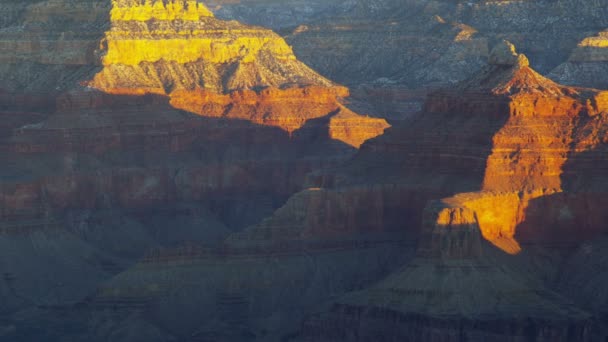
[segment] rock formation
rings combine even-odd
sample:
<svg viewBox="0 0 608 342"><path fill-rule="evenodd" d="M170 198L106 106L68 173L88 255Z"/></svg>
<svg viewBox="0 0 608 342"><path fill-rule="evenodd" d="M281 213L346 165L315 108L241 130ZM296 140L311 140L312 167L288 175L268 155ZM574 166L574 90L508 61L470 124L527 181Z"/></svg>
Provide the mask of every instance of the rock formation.
<svg viewBox="0 0 608 342"><path fill-rule="evenodd" d="M51 318L59 311L79 312L73 322L95 325L105 318L75 309L102 283L130 266L148 252L190 245L207 248L215 247L229 234L261 220L302 187L306 174L316 169L335 165L350 157L364 141L379 134L389 125L385 121L358 115L341 103L349 90L325 79L298 61L284 40L269 30L216 19L202 3L194 1L50 1L0 2L0 11L6 12L0 32L0 75L5 82L0 86L0 157L4 166L0 172L0 242L5 247L0 254L0 302L9 304L0 308L0 339L19 340L32 331L31 322L40 322L40 340L54 340L62 323ZM103 327L85 338L106 340L112 336L129 340L140 325L151 331L148 337L166 336L162 328L138 318L107 333ZM380 256L369 268L384 267L387 258ZM367 277L356 269L353 277Z"/></svg>
<svg viewBox="0 0 608 342"><path fill-rule="evenodd" d="M220 94L236 90L263 88L283 88L295 85L303 86L312 85L323 87L333 87L332 83L298 61L285 41L270 30L215 19L212 13L203 5L194 1L174 1L166 3L159 1L138 5L134 2L124 1L114 1L110 17L111 26L105 35L103 43L104 55L102 59L103 69L88 85L114 93L134 89L140 91L168 93L175 89L201 89Z"/></svg>
<svg viewBox="0 0 608 342"><path fill-rule="evenodd" d="M584 168L590 155L601 155L605 148L602 142L607 105L605 92L565 87L545 78L531 69L525 56L514 54L512 45L506 42L494 51L509 51L511 64L500 63L488 66L477 75L453 87L438 91L429 96L423 112L411 123L393 126L385 135L365 144L355 158L344 167L309 177L309 184L320 189L305 196L324 199L314 207L325 208L324 215L308 218L303 221L302 231L333 231L339 222L348 222L348 231L401 230L406 226L415 231L427 200L464 193L460 198L469 209L477 210L483 235L513 253L519 252L513 240L515 234L526 243L576 243L603 230L603 210L594 211L595 219L577 202L606 203L598 189L604 189L605 183L596 174L604 169L601 157L597 157L598 168ZM555 200L563 210L569 213L566 221L561 216L542 215L536 210L547 210L541 198ZM337 218L345 214L353 215L363 211L367 213L365 219ZM303 192L290 200L306 203ZM501 60L502 56L493 56L491 60ZM586 222L582 225L573 225L572 222ZM334 207L349 210L334 211ZM298 213L298 221L305 219ZM557 231L566 230L561 234L553 234Z"/></svg>
<svg viewBox="0 0 608 342"><path fill-rule="evenodd" d="M186 110L207 117L219 117L248 120L257 124L277 126L291 133L304 126L308 120L335 114L344 110L338 103L338 97L348 97L348 90L325 79L296 59L291 49L284 40L270 30L219 20L203 5L196 2L170 2L165 4L161 1L139 5L126 1L114 1L110 18L112 27L106 34L103 42L105 53L102 60L103 68L87 85L112 94L132 94L147 93L168 94L174 107ZM388 125L380 121L354 115L347 115L351 126L369 125L357 136L344 137L344 142L357 147L364 141L381 133Z"/></svg>
<svg viewBox="0 0 608 342"><path fill-rule="evenodd" d="M608 107L603 92L559 85L532 70L526 57L515 52L512 44L503 41L490 58L495 64L489 65L477 75L455 86L430 94L422 114L406 125L395 125L382 136L366 143L355 157L343 166L311 175L309 181L310 189L295 195L270 218L229 238L228 244L266 249L282 245L317 244L321 241L381 241L385 239L419 243L417 258L381 284L342 298L327 313L309 318L298 338L306 340L371 340L374 335L390 340L415 336L414 340L458 339L461 333L485 339L504 339L530 338L536 341L593 339L590 316L551 290L560 262L570 249L605 232L606 181L597 173L605 169L606 146L603 138ZM487 317L476 305L477 295L482 303L500 303L487 308ZM422 215L429 200L443 197L441 205L428 207L426 216ZM446 273L435 271L446 267L452 271ZM540 254L549 260L540 263ZM439 287L435 292L427 289Z"/></svg>
<svg viewBox="0 0 608 342"><path fill-rule="evenodd" d="M548 341L592 340L597 332L591 314L551 289L561 261L570 249L605 230L606 183L601 176L606 145L602 140L608 106L603 92L559 85L532 70L526 57L516 52L512 44L505 42L495 48L490 60L494 62L472 78L429 96L423 113L406 125L395 125L382 136L365 143L353 159L338 167L313 173L308 178L308 189L292 196L285 205L263 221L229 237L218 249L163 249L106 284L88 305L137 302L162 303L144 310L173 331L190 331L204 339L233 330L260 339L270 339L287 334L297 340L370 340L378 336L388 339L445 340L460 341L464 333L467 338ZM297 328L288 324L319 308L308 303L328 301L327 292L337 296L332 305L307 319L298 334L290 335ZM175 321L162 313L185 309L193 317L206 317L203 323L192 320ZM208 313L221 311L244 312L237 321ZM209 306L183 306L193 298ZM392 274L375 286L370 283L393 270ZM271 317L288 318L274 325ZM412 246L418 244L416 255L411 259ZM235 271L229 275L218 271L228 268ZM592 157L598 168L588 167ZM351 288L355 293L341 295ZM211 280L201 280L212 273ZM289 294L280 289L291 288Z"/></svg>
<svg viewBox="0 0 608 342"><path fill-rule="evenodd" d="M386 121L357 114L345 107L347 91L300 63L285 40L266 29L218 19L200 1L107 1L34 0L0 3L0 55L3 84L0 93L0 208L0 316L0 340L173 341L208 340L411 340L586 341L605 337L602 242L586 243L606 232L608 193L608 93L597 90L560 85L533 70L534 65L546 72L563 61L576 44L605 24L603 1L395 1L309 2L335 12L287 31L297 54L341 80L360 85L352 105L394 113L395 106L407 105L394 118L421 108L420 112L386 130ZM572 55L594 60L601 52L586 48ZM216 0L218 14L229 15L230 4ZM531 61L503 38L509 38L530 53ZM566 26L559 39L545 34ZM589 261L589 247L601 255ZM546 17L557 10L560 15L553 22ZM599 45L592 39L582 46ZM416 104L430 91L423 105Z"/></svg>
<svg viewBox="0 0 608 342"><path fill-rule="evenodd" d="M548 76L561 83L569 85L592 87L600 89L608 89L608 81L603 77L608 71L608 31L600 31L597 35L583 39L574 50L568 60L556 67Z"/></svg>
<svg viewBox="0 0 608 342"><path fill-rule="evenodd" d="M347 295L337 301L328 311L308 319L304 324L302 333L294 340L305 341L369 341L378 340L397 341L480 341L484 340L501 341L529 340L534 341L591 341L591 315L575 307L565 299L522 277L516 270L510 269L482 239L478 220L474 211L453 205L450 200L431 203L425 210L422 233L416 257L400 270L378 284L368 289Z"/></svg>
<svg viewBox="0 0 608 342"><path fill-rule="evenodd" d="M608 26L605 0L581 2L573 0L479 1L365 0L341 1L313 1L295 0L276 2L251 0L246 3L222 0L212 0L214 10L221 18L235 18L248 23L269 25L282 32L302 60L331 78L349 86L357 100L378 115L395 119L403 119L420 110L420 105L424 103L424 94L440 85L451 84L466 79L483 67L492 46L503 39L510 40L531 59L534 68L544 74L565 63L578 43ZM580 73L591 75L592 68L585 67L577 72L571 64L569 74ZM599 87L591 83L576 86Z"/></svg>

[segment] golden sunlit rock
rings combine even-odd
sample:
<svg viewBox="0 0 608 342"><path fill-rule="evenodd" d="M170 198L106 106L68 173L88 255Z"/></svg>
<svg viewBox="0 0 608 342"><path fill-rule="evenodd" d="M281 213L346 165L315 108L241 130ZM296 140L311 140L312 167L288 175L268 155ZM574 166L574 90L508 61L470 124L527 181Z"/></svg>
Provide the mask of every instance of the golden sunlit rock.
<svg viewBox="0 0 608 342"><path fill-rule="evenodd" d="M90 86L114 93L121 89L155 89L154 92L170 93L175 89L201 89L222 93L236 90L271 87L282 88L294 85L309 85L333 87L333 83L319 75L298 61L290 48L282 38L270 30L244 25L234 21L224 21L214 18L203 4L190 1L152 2L122 1L112 2L111 27L106 33L100 49L104 68L89 82ZM201 14L195 19L188 13L194 9Z"/></svg>
<svg viewBox="0 0 608 342"><path fill-rule="evenodd" d="M197 21L205 17L214 17L213 13L202 4L194 0L180 1L182 0L172 0L167 2L162 0L112 0L112 9L110 16L112 21L146 21L154 19L159 20L176 20Z"/></svg>
<svg viewBox="0 0 608 342"><path fill-rule="evenodd" d="M146 2L120 0L112 2L111 25L101 46L103 69L86 85L112 94L133 95L150 93L168 95L172 106L206 117L240 119L263 125L279 127L290 133L302 128L309 120L332 116L326 124L328 137L358 148L365 141L381 134L388 125L385 120L360 116L346 109L340 104L339 99L348 96L348 89L332 83L297 60L291 48L281 37L269 30L216 19L203 4L192 1Z"/></svg>

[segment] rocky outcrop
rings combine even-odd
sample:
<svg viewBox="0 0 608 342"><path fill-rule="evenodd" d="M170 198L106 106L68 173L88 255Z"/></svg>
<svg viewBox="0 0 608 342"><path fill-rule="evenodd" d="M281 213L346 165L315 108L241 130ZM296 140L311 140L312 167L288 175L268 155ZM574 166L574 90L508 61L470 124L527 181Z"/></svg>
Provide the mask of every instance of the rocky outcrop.
<svg viewBox="0 0 608 342"><path fill-rule="evenodd" d="M167 272L162 255L170 256L183 245L214 250L227 236L270 215L292 194L300 190L308 172L343 162L366 140L381 134L388 125L385 121L356 114L341 104L348 90L329 81L298 61L285 41L270 30L219 20L199 1L67 1L30 1L21 5L2 3L0 10L10 11L0 31L0 74L4 82L0 94L0 158L5 166L0 172L0 244L4 245L0 265L0 307L0 339L18 340L31 335L33 321L40 322L35 339L54 340L63 323L53 318L60 312L68 312L69 320L83 329L73 338L132 341L139 326L150 332L137 338L163 339L173 335L138 313L153 300L173 299L155 290L147 295L124 295L123 282L106 286L122 292L113 297L102 295L86 300L95 288L149 253L146 264L155 266L150 279ZM311 266L296 276L313 279L301 287L301 292L311 291L308 301L326 296L335 284L341 293L370 282L372 277L355 265L327 282L318 280L350 255L369 260L369 268L383 273L394 264L393 250L386 253L380 248L361 253L348 243L327 269ZM245 253L236 251L230 262L209 272L207 262L224 262L221 254L202 262L200 273L192 276L192 285L215 271L218 279L202 302L216 300L240 275L222 277L223 270ZM241 279L243 288L264 271L271 257L252 260L250 279ZM167 319L171 332L205 335L198 321L191 320L189 329L181 330L178 321ZM287 292L282 303L262 312L270 322L295 297ZM278 271L278 283L288 289L294 273L288 270ZM127 307L115 316L95 315L97 308ZM296 269L309 261L302 251L287 261ZM277 289L269 285L263 298L270 299ZM214 334L220 330L210 318L208 329ZM186 253L186 262L199 260L200 256ZM255 322L251 326L270 328L273 324ZM168 307L149 313L166 315ZM331 255L337 247L333 245L325 250ZM203 312L208 318L216 314L213 310ZM285 317L302 317L298 311Z"/></svg>
<svg viewBox="0 0 608 342"><path fill-rule="evenodd" d="M0 72L9 81L2 86L12 95L6 101L10 106L11 98L24 93L41 97L56 97L68 89L73 97L91 98L87 88L94 88L110 94L125 95L159 94L171 96L178 107L203 116L249 120L257 124L277 126L291 133L300 128L309 120L330 116L341 111L340 99L349 95L347 90L324 78L296 59L290 47L281 37L267 29L217 19L202 3L190 1L115 1L104 3L90 1L71 6L69 2L54 0L23 5L15 19L27 23L19 27L17 22L0 33L0 41L7 46L0 48L0 58L6 62ZM388 126L384 121L349 114L348 124L359 127L366 125L355 138L353 133L343 139L345 143L357 147L364 141L381 133ZM322 127L326 135L340 137L345 135L330 133L331 127ZM52 99L47 105L54 106Z"/></svg>
<svg viewBox="0 0 608 342"><path fill-rule="evenodd" d="M452 339L458 341L476 338L514 340L525 338L537 341L563 340L592 340L592 317L550 289L564 255L583 241L605 232L605 212L599 208L606 203L605 181L596 174L604 168L603 126L607 110L603 92L559 85L532 70L526 57L516 53L510 43L502 42L491 58L494 62L472 78L430 95L421 114L407 125L395 125L383 135L364 144L356 156L345 165L308 176L309 189L292 196L285 205L264 221L230 237L226 243L234 248L254 247L258 250L276 250L281 246L320 246L321 242L402 240L406 245L418 243L418 256L382 283L339 300L323 314L309 318L298 338L305 340L373 340L379 336L391 340L412 338L416 340ZM446 197L439 204L424 210L429 200ZM588 165L592 157L597 167ZM541 255L551 260L540 261Z"/></svg>
<svg viewBox="0 0 608 342"><path fill-rule="evenodd" d="M111 15L111 29L105 33L104 44L103 69L86 85L113 94L131 94L152 93L169 95L173 106L205 117L247 120L257 124L279 127L290 133L303 127L307 121L343 112L338 98L348 97L348 90L332 83L297 60L291 49L281 37L269 30L216 19L201 3L178 1L165 4L161 1L144 5L134 5L128 2L115 1ZM368 139L381 134L388 125L384 121L367 118L349 112L341 123L355 127L362 127L357 134L335 134L336 128L327 127L325 134L356 147Z"/></svg>
<svg viewBox="0 0 608 342"><path fill-rule="evenodd" d="M608 89L608 81L599 75L605 75L608 70L608 31L600 31L597 35L583 39L574 50L568 60L556 67L548 76L561 83L576 86L583 86L604 89Z"/></svg>
<svg viewBox="0 0 608 342"><path fill-rule="evenodd" d="M110 17L111 28L105 34L103 44L104 54L102 58L103 70L95 76L89 85L110 92L116 92L130 88L163 93L178 89L190 89L200 88L220 94L235 90L271 87L282 88L292 85L313 85L327 87L334 86L331 82L317 74L296 59L290 47L276 34L269 30L216 19L204 5L193 1L158 1L139 5L125 1L114 1Z"/></svg>
<svg viewBox="0 0 608 342"><path fill-rule="evenodd" d="M605 203L604 181L595 176L603 168L603 129L606 112L605 93L587 89L567 88L543 77L530 68L525 56L513 53L511 44L502 43L511 56L510 60L487 66L482 72L452 88L438 91L429 96L423 112L414 122L392 127L386 134L365 144L355 158L339 169L321 172L309 177L309 186L319 190L303 192L291 198L285 207L258 227L251 230L247 236L308 236L317 232L340 232L346 234L365 232L400 232L412 239L417 239L422 210L428 200L462 194L461 199L467 208L479 211L480 223L483 236L510 253L520 253L520 244L575 245L605 229L601 223L605 216L602 210L594 210L592 215L581 203ZM289 234L280 230L286 223L289 209L294 211ZM584 166L593 154L599 169ZM548 208L554 200L555 209L546 215ZM568 213L568 219L559 214L560 210ZM358 215L365 211L365 219Z"/></svg>
<svg viewBox="0 0 608 342"><path fill-rule="evenodd" d="M476 212L449 201L431 203L425 210L421 239L416 257L402 269L369 289L347 295L339 300L326 312L310 318L305 322L301 334L294 340L311 341L371 341L379 339L393 341L468 341L477 340L516 341L522 339L534 341L591 341L591 316L573 306L566 300L519 275L517 271L502 264L492 249L483 241Z"/></svg>
<svg viewBox="0 0 608 342"><path fill-rule="evenodd" d="M295 0L276 2L253 0L246 4L231 1L215 0L210 2L218 17L236 19L249 23L270 25L284 34L300 59L331 78L351 87L354 94L362 95L358 88L374 90L374 94L358 97L360 101L373 106L374 114L395 119L408 119L417 109L405 111L398 97L394 102L387 102L395 92L408 93L436 89L437 85L453 84L472 76L484 66L492 46L503 39L510 40L531 59L535 69L545 74L567 61L574 48L586 37L607 27L605 1L580 2L571 0L559 1L538 0L518 1L451 1L389 0L375 1L357 0L344 2ZM582 84L567 83L565 79L557 79L561 83L589 87L604 88L593 74L594 69L605 74L605 70L594 66L575 68L576 64L569 64L568 74L580 74L592 83ZM423 98L407 104L415 108L425 102ZM385 101L377 101L378 92L385 97Z"/></svg>

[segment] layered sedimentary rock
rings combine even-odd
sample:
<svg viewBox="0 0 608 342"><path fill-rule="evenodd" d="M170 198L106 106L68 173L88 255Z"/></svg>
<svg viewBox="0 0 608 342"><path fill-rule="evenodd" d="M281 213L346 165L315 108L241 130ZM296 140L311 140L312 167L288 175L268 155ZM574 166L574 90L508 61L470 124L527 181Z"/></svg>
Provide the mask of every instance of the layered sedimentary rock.
<svg viewBox="0 0 608 342"><path fill-rule="evenodd" d="M273 316L289 317L290 322L317 308L305 304L325 301L327 291L341 297L319 316L312 315L294 338L307 340L372 340L378 336L390 339L436 340L489 339L549 341L590 340L597 334L590 315L549 289L565 253L587 239L605 232L606 182L604 178L606 154L605 132L608 104L602 91L561 86L532 70L526 57L516 52L513 45L505 41L492 50L489 65L471 79L429 95L423 112L407 125L395 125L382 136L367 142L353 159L339 167L314 173L308 177L308 189L291 197L284 206L263 221L229 237L219 249L165 249L108 283L89 305L102 306L106 303L132 303L133 287L152 306L144 311L178 332L182 327L206 339L228 330L262 338L290 333L295 327L270 320ZM197 302L212 303L190 309L193 317L208 317L211 310L249 313L240 319L218 318L213 324L182 320L181 325L162 314L183 307L183 295L199 293ZM271 275L267 284L288 284L297 294L277 295L275 287L259 285L252 291L250 273ZM204 282L199 277L227 267L238 271L233 276L219 275ZM401 264L405 266L378 285L362 288ZM295 267L301 252L322 278L305 267ZM168 275L164 263L188 265L176 275ZM363 262L354 274L349 261L362 257L375 265ZM418 243L417 256L410 262L411 247ZM176 291L194 282L198 290ZM228 287L234 290L219 296L215 289ZM444 198L439 205L428 206L428 200ZM187 279L182 281L163 283L161 279ZM266 299L265 293L274 293L275 300ZM365 280L347 284L344 279ZM340 296L351 288L358 292ZM269 254L277 259L269 264Z"/></svg>
<svg viewBox="0 0 608 342"><path fill-rule="evenodd" d="M419 244L418 257L380 285L337 301L331 313L312 318L305 324L300 338L312 340L373 340L373 336L382 336L390 340L415 336L412 340L460 339L461 333L469 338L514 340L525 338L537 341L564 340L588 340L592 338L590 316L549 289L565 254L580 243L605 231L606 181L598 173L605 172L606 146L604 140L607 109L606 94L592 89L570 88L555 83L532 70L526 57L516 52L512 44L504 41L491 52L490 64L478 74L454 87L438 91L429 96L423 112L407 125L395 125L382 136L366 143L355 157L343 166L309 175L309 189L295 195L271 217L229 238L227 244L238 247L253 246L264 251L282 246L319 245L321 241L400 241ZM428 200L446 197L432 218L422 216ZM500 303L475 316L477 294L483 303ZM426 288L456 283L432 292Z"/></svg>
<svg viewBox="0 0 608 342"><path fill-rule="evenodd" d="M106 33L103 44L106 51L102 61L104 68L89 85L111 92L120 92L120 89L129 88L163 93L182 88L189 89L200 88L218 93L228 92L233 90L271 87L280 88L292 85L315 85L329 87L334 85L298 61L285 41L270 30L244 25L234 21L229 22L215 19L212 13L203 5L194 1L180 1L164 3L160 1L138 5L127 1L115 1L110 15L111 27Z"/></svg>
<svg viewBox="0 0 608 342"><path fill-rule="evenodd" d="M196 2L161 2L136 4L125 1L114 1L111 16L111 29L106 32L103 43L105 52L102 60L103 68L87 85L112 94L136 94L147 93L168 94L174 107L207 117L249 120L257 124L279 127L291 133L305 125L307 121L339 113L343 110L338 102L339 98L348 96L348 90L335 84L321 76L296 59L290 47L281 37L269 30L216 19L204 5ZM343 142L357 147L366 140L381 133L388 125L382 121L353 115L344 116L348 126L367 126L357 134L344 137ZM330 119L328 130L332 131ZM343 135L335 135L339 140Z"/></svg>
<svg viewBox="0 0 608 342"><path fill-rule="evenodd" d="M460 207L458 203L450 199L429 204L425 210L422 233L416 257L400 270L371 288L344 296L331 306L328 311L309 318L304 324L301 334L295 340L306 341L371 341L376 340L399 341L515 341L519 340L542 341L591 341L591 315L575 307L565 299L522 276L518 271L507 266L497 253L482 238L478 218L473 210Z"/></svg>
<svg viewBox="0 0 608 342"><path fill-rule="evenodd" d="M52 318L59 312L68 312L84 333L72 334L78 338L132 341L140 326L150 333L137 338L152 339L171 335L155 323L136 315L149 298L167 298L153 294L143 300L127 298L129 320L119 315L109 315L114 325L105 324L105 315L94 315L100 301L81 309L86 297L105 280L123 271L151 250L173 250L185 245L209 248L216 246L230 233L261 220L302 187L307 172L336 164L351 156L364 141L383 132L388 123L354 113L341 103L349 90L325 79L297 60L286 42L269 30L216 19L202 3L193 1L51 1L0 4L0 10L9 12L0 31L0 74L4 82L0 94L0 157L4 166L0 172L0 242L5 246L0 269L0 302L4 303L0 325L0 339L18 340L33 332L32 322L40 322L35 339L54 340L63 323ZM352 289L353 278L365 283L372 279L354 266L346 275L335 278L346 291ZM394 258L369 252L370 269L385 270ZM333 286L321 281L302 288ZM291 272L285 272L280 281L289 284ZM218 280L217 290L228 288L225 280ZM293 263L307 262L301 252ZM159 275L171 267L159 263ZM222 296L210 291L208 301ZM261 258L259 270L270 260ZM194 283L207 275L193 275ZM187 255L186 260L197 260L197 255ZM319 289L314 296L322 297L324 291ZM313 266L306 274L318 272Z"/></svg>
<svg viewBox="0 0 608 342"><path fill-rule="evenodd" d="M296 59L290 47L281 37L269 30L216 19L202 3L189 1L151 2L123 1L103 2L87 1L73 5L65 1L42 1L21 6L5 5L7 11L16 12L13 19L0 34L0 42L5 45L0 50L0 56L5 62L1 71L7 81L2 87L9 93L8 101L17 94L25 94L44 103L45 107L54 107L52 96L66 90L81 91L81 84L107 93L129 95L179 93L175 102L179 107L204 116L244 119L260 124L267 124L280 127L290 132L302 127L309 120L340 112L339 99L348 96L348 90L335 84L321 76ZM370 123L367 134L360 133L358 138L344 141L356 147L366 140L381 133L387 124L350 114L353 126L360 126ZM203 107L200 102L211 103ZM21 107L28 103L16 103ZM291 97L290 104L284 100Z"/></svg>
<svg viewBox="0 0 608 342"><path fill-rule="evenodd" d="M28 93L32 96L39 97L55 93L74 86L94 73L101 63L99 53L99 44L104 32L109 26L110 1L46 1L3 2L0 6L3 16L2 29L0 33L0 58L2 62L0 67L3 83L0 88L13 92Z"/></svg>
<svg viewBox="0 0 608 342"><path fill-rule="evenodd" d="M423 112L414 122L393 127L384 135L365 144L357 156L344 167L309 177L309 184L320 189L308 195L316 207L326 208L320 218L315 209L309 212L317 218L302 216L303 208L293 217L303 222L302 233L310 231L332 231L340 219L331 215L350 215L340 220L348 223L348 231L393 231L408 227L407 233L415 235L426 200L463 193L470 194L461 198L468 208L479 210L480 224L484 236L514 253L518 252L515 236L529 244L574 244L603 230L601 223L605 217L603 211L594 209L592 216L585 208L598 208L604 201L606 182L596 175L603 170L604 136L607 104L605 92L564 87L545 78L531 69L525 56L517 54L510 43L504 43L491 55L494 63L475 76L454 87L435 92L429 96ZM299 193L290 200L306 203ZM588 158L596 159L597 167L589 167ZM366 212L366 219L356 219L357 212ZM552 201L556 202L554 210L547 208ZM541 215L542 210L550 210L551 215ZM321 204L311 199L323 197Z"/></svg>
<svg viewBox="0 0 608 342"><path fill-rule="evenodd" d="M608 31L601 31L596 35L583 39L574 50L568 60L554 69L548 76L559 82L567 85L592 87L602 89L608 89L608 81L603 77L608 71Z"/></svg>
<svg viewBox="0 0 608 342"><path fill-rule="evenodd" d="M580 41L608 27L606 12L607 4L604 0L582 2L570 0L561 1L539 0L517 1L449 1L393 0L371 1L364 0L323 2L296 0L276 2L253 0L242 2L213 0L214 10L221 18L235 18L248 23L267 23L284 34L302 60L333 79L350 86L357 99L369 106L375 114L394 119L404 119L416 112L424 101L424 97L411 98L413 94L435 88L437 84L450 84L467 78L482 68L492 45L503 39L512 40L532 61L533 67L544 74L565 62ZM588 87L598 87L593 83L576 85ZM577 73L584 73L590 68L581 68ZM384 101L377 100L380 95Z"/></svg>
<svg viewBox="0 0 608 342"><path fill-rule="evenodd" d="M345 6L352 7L347 11L334 10L332 17L315 22L307 22L304 18L301 24L306 25L306 29L296 31L289 39L305 61L334 78L346 83L349 76L339 65L346 65L338 61L354 55L360 56L354 65L360 72L354 77L363 77L368 82L381 77L413 83L417 86L439 81L462 80L478 70L482 65L477 57L487 57L488 45L506 37L532 58L535 67L545 73L567 59L572 49L590 32L605 29L605 3L601 1L582 4L576 1L561 1L557 2L541 0L508 2L502 1L454 2L412 0L407 2L386 0L372 3L365 1L354 1ZM450 39L449 35L438 35L435 23L444 23L446 28L452 25L469 28ZM325 54L313 54L312 49L321 38L326 38L336 45ZM452 77L444 77L440 80L424 79L423 68L428 76L442 72ZM356 39L360 41L370 39L375 44L349 44ZM309 5L314 9L322 10L320 6ZM423 61L415 56L426 56ZM458 42L464 43L458 50ZM397 60L389 57L400 56Z"/></svg>

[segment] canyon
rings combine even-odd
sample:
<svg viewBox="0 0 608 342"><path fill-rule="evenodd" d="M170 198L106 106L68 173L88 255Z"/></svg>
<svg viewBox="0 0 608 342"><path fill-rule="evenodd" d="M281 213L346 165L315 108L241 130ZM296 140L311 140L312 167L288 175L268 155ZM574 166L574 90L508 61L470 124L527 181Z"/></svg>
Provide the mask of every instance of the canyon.
<svg viewBox="0 0 608 342"><path fill-rule="evenodd" d="M351 1L191 0L33 0L17 2L0 0L0 157L4 166L0 171L0 341L463 341L604 341L608 336L606 276L608 181L608 90L606 83L606 7L605 1L483 1L355 0Z"/></svg>
<svg viewBox="0 0 608 342"><path fill-rule="evenodd" d="M1 115L3 119L0 155L4 163L0 185L2 265L0 340L56 339L64 330L54 318L56 312L84 303L99 286L154 251L190 244L209 248L217 245L230 234L269 215L302 186L307 172L336 164L350 157L364 141L382 133L389 125L385 120L357 114L342 104L349 90L328 80L298 61L285 41L270 30L217 19L203 4L195 1L141 2L128 0L75 2L51 0L19 3L3 2L0 7L7 15L0 34L0 52L2 67ZM104 340L103 331L90 330L96 334L77 337ZM76 327L85 314L63 322ZM39 328L31 328L32 322L40 322Z"/></svg>
<svg viewBox="0 0 608 342"><path fill-rule="evenodd" d="M503 39L511 41L530 58L534 68L544 74L552 73L552 78L564 84L588 87L600 87L594 72L605 72L601 62L570 61L578 46L593 37L600 36L607 26L606 13L608 6L607 1L541 0L511 1L476 0L472 1L380 0L326 1L210 0L209 4L218 16L271 27L283 34L301 60L332 79L351 87L355 101L362 102L370 112L394 119L404 119L420 110L427 93L439 87L466 79L483 67L492 47Z"/></svg>

